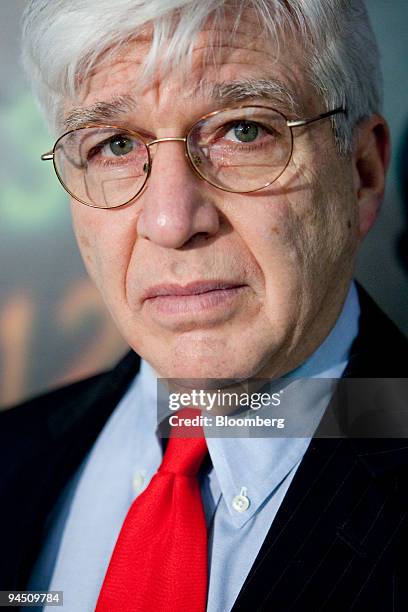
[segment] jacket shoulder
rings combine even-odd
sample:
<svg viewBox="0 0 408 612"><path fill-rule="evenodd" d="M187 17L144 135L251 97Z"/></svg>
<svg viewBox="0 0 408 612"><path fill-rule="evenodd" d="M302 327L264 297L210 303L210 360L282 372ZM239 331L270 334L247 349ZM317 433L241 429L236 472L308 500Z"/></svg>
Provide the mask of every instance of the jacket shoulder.
<svg viewBox="0 0 408 612"><path fill-rule="evenodd" d="M51 412L69 409L70 406L76 403L82 403L88 396L95 396L99 387L108 376L108 372L104 372L84 379L43 393L4 410L0 414L0 421L2 425L2 430L9 425L11 426L15 423L21 425L25 422L28 424L33 421L37 422L48 415Z"/></svg>
<svg viewBox="0 0 408 612"><path fill-rule="evenodd" d="M139 357L131 351L113 369L52 390L25 401L13 407L0 412L0 438L6 438L9 433L18 429L21 437L24 433L33 434L41 430L58 431L66 430L88 415L96 412L108 414L126 390L137 372L139 365Z"/></svg>
<svg viewBox="0 0 408 612"><path fill-rule="evenodd" d="M352 345L349 362L344 375L354 377L390 378L408 378L408 340L395 324L381 309L361 285L357 283L358 294L360 306L359 330L358 335Z"/></svg>

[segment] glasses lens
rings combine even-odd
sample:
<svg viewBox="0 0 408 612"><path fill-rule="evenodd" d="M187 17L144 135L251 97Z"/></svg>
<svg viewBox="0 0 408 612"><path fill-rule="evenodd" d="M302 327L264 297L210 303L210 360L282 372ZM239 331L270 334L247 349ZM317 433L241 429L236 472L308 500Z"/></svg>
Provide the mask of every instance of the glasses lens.
<svg viewBox="0 0 408 612"><path fill-rule="evenodd" d="M199 174L213 185L229 191L243 193L257 190L268 185L277 179L287 166L292 153L292 136L285 117L275 110L256 106L226 110L215 113L197 122L189 132L187 143L190 160Z"/></svg>
<svg viewBox="0 0 408 612"><path fill-rule="evenodd" d="M54 151L54 165L59 178L63 185L75 198L88 205L100 208L111 208L120 206L132 200L142 189L147 179L149 166L149 157L147 147L135 134L118 128L102 127L88 127L72 131L64 135L57 141Z"/></svg>

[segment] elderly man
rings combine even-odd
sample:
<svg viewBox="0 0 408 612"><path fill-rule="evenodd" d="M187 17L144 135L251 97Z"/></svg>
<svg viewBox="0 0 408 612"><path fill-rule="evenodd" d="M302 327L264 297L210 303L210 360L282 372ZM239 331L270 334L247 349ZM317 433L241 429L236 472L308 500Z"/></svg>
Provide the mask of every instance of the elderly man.
<svg viewBox="0 0 408 612"><path fill-rule="evenodd" d="M158 436L156 413L156 378L187 380L317 379L406 377L407 342L353 279L358 248L379 214L390 151L388 128L380 112L380 75L376 45L362 0L260 0L229 2L218 0L121 0L31 0L24 18L24 57L37 97L58 140L42 160L52 160L61 184L70 195L74 229L86 267L132 351L114 370L39 398L2 415L3 478L2 589L63 590L65 611L97 611L358 610L403 610L407 583L401 555L406 527L406 446L402 440L266 436L262 437ZM317 397L299 396L287 410L322 418L328 404Z"/></svg>

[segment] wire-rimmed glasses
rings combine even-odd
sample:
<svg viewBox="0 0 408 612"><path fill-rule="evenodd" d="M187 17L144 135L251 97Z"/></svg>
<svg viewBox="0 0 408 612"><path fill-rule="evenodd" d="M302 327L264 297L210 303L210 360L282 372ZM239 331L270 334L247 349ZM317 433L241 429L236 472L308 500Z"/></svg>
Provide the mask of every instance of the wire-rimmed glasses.
<svg viewBox="0 0 408 612"><path fill-rule="evenodd" d="M129 203L141 193L147 182L152 168L151 147L159 143L179 141L184 144L186 158L192 169L199 177L221 190L236 193L251 193L267 187L280 177L289 164L293 149L293 128L304 126L339 113L345 113L345 107L340 107L311 118L290 120L278 110L266 106L252 105L217 110L202 117L191 126L184 137L172 137L148 140L136 131L115 125L88 125L67 132L60 136L51 151L41 156L42 160L52 160L58 178L64 188L73 198L86 205L97 208L116 208Z"/></svg>

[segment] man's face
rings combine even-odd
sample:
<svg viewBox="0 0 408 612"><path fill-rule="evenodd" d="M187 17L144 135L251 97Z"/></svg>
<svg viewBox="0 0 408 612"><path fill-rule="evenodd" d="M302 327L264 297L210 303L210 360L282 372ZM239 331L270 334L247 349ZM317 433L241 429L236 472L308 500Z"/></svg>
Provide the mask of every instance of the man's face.
<svg viewBox="0 0 408 612"><path fill-rule="evenodd" d="M239 378L280 375L299 365L319 345L331 329L341 309L353 271L358 238L358 213L350 159L340 157L336 151L329 119L294 131L294 150L289 166L274 184L256 193L241 194L224 192L198 178L187 163L182 142L165 142L152 146L152 171L146 188L134 202L119 209L97 210L72 201L74 228L87 269L100 290L124 339L164 377ZM294 91L303 116L312 116L326 110L305 79L301 57L292 40L276 57L276 46L259 38L257 25L248 15L242 22L233 44L223 48L218 64L205 60L209 43L208 31L201 34L194 55L194 63L187 85L171 74L141 91L137 86L147 44L135 41L118 60L95 71L87 80L82 99L73 106L85 107L124 94L136 97L137 109L117 118L115 122L144 134L149 139L184 136L188 127L203 115L227 105L220 100L191 92L203 78L208 83L226 83L249 80L277 79ZM182 289L190 292L214 289L214 281L229 288L193 295L178 295ZM244 103L277 106L272 99L248 98ZM293 118L290 109L278 108ZM227 20L224 25L227 34L231 27Z"/></svg>

